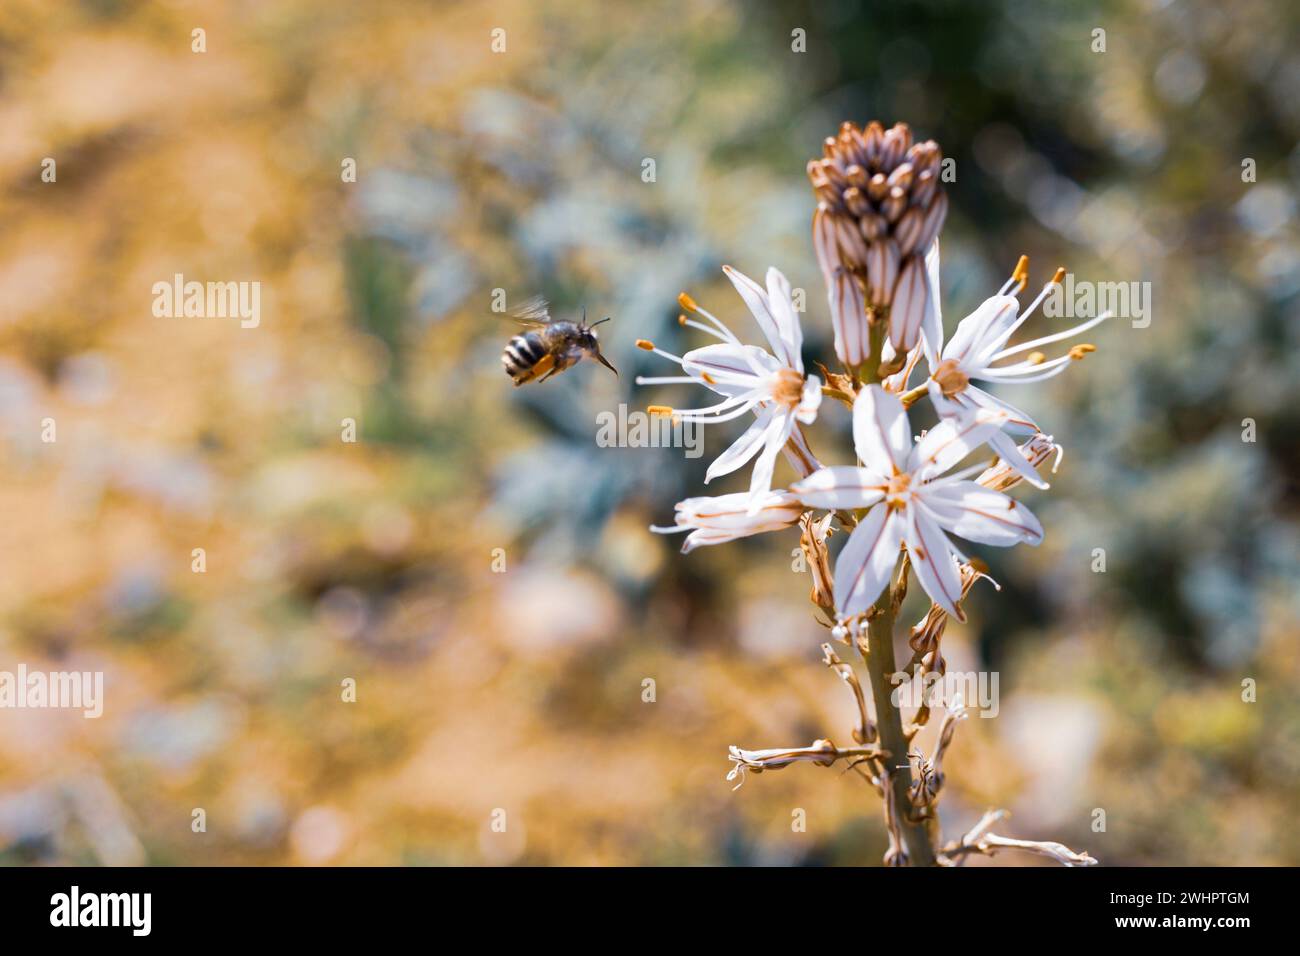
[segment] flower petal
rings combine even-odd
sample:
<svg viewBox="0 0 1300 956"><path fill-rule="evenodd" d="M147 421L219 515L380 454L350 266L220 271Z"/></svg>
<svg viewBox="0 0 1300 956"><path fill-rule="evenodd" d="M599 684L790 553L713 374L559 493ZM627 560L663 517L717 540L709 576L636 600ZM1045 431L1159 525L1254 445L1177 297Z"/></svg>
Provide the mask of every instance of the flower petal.
<svg viewBox="0 0 1300 956"><path fill-rule="evenodd" d="M922 508L910 507L908 511L910 525L906 538L906 544L913 570L919 582L935 603L960 621L966 620L957 604L961 595L960 573L954 560L952 546L937 521Z"/></svg>
<svg viewBox="0 0 1300 956"><path fill-rule="evenodd" d="M805 381L800 402L795 411L798 420L804 424L812 424L815 420L823 399L821 379L815 375L810 375Z"/></svg>
<svg viewBox="0 0 1300 956"><path fill-rule="evenodd" d="M732 397L746 393L757 386L763 378L780 369L780 363L764 350L756 346L744 346L727 343L719 343L692 350L682 357L682 367L687 373L715 392Z"/></svg>
<svg viewBox="0 0 1300 956"><path fill-rule="evenodd" d="M756 534L788 527L798 520L804 509L795 496L785 491L770 492L760 501L758 509L751 512L752 499L749 494L739 493L713 497L696 497L679 502L676 507L676 528L652 529L663 533L691 529L683 545L682 552L687 554L696 547L721 543Z"/></svg>
<svg viewBox="0 0 1300 956"><path fill-rule="evenodd" d="M965 417L977 413L983 408L996 416L1008 414L1008 410L1023 415L1008 404L999 400L977 388L969 386L952 398L945 397L938 383L932 380L928 383L928 394L936 411L942 419L953 420L956 425ZM988 435L986 440L992 450L1001 457L1007 467L1037 487L1045 489L1049 487L1018 447L1014 439L1007 434L1014 423L1008 420L996 431Z"/></svg>
<svg viewBox="0 0 1300 956"><path fill-rule="evenodd" d="M884 474L904 469L911 446L911 432L906 412L900 400L877 385L868 385L860 391L855 401L853 411L853 429L855 449L859 458L866 467Z"/></svg>
<svg viewBox="0 0 1300 956"><path fill-rule="evenodd" d="M1005 494L985 488L972 481L962 481L924 490L922 500L925 507L945 529L962 538L979 543L1005 547L1020 543L1036 545L1043 540L1043 529L1037 518L1024 505Z"/></svg>
<svg viewBox="0 0 1300 956"><path fill-rule="evenodd" d="M700 530L693 530L684 540L681 549L681 554L688 554L697 548L703 546L726 543L748 535L746 534Z"/></svg>
<svg viewBox="0 0 1300 956"><path fill-rule="evenodd" d="M776 413L772 408L762 408L748 429L708 466L708 470L705 474L705 484L723 475L730 475L758 453L767 437L767 432L772 426L772 419Z"/></svg>
<svg viewBox="0 0 1300 956"><path fill-rule="evenodd" d="M926 383L928 395L936 412L941 419L959 419L975 411L968 403L963 400L965 389L952 397L945 396L939 383L932 378Z"/></svg>
<svg viewBox="0 0 1300 956"><path fill-rule="evenodd" d="M822 468L821 464L812 452L801 429L796 427L792 432L789 440L783 448L783 453L787 460L799 475L807 476Z"/></svg>
<svg viewBox="0 0 1300 956"><path fill-rule="evenodd" d="M897 563L899 543L903 536L905 521L902 513L883 504L879 504L872 508L851 534L836 560L834 589L839 617L844 618L864 612L874 603L886 586Z"/></svg>
<svg viewBox="0 0 1300 956"><path fill-rule="evenodd" d="M706 484L714 478L734 472L748 462L762 447L768 428L772 425L774 410L766 408L758 411L756 419L740 437L709 465L705 479Z"/></svg>
<svg viewBox="0 0 1300 956"><path fill-rule="evenodd" d="M969 375L975 367L976 357L987 349L1001 331L1015 321L1018 309L1018 301L1012 296L996 295L985 300L978 308L959 323L951 339L942 350L942 358L956 360Z"/></svg>
<svg viewBox="0 0 1300 956"><path fill-rule="evenodd" d="M925 257L927 288L928 292L927 305L921 328L924 351L927 361L932 367L937 364L937 357L943 350L943 339L942 316L940 298L940 261L939 242L935 239Z"/></svg>
<svg viewBox="0 0 1300 956"><path fill-rule="evenodd" d="M798 317L793 306L790 283L784 275L774 267L769 267L766 276L769 308L776 322L781 339L787 350L786 356L788 366L798 371L803 372L803 365L801 356L802 340L802 332Z"/></svg>
<svg viewBox="0 0 1300 956"><path fill-rule="evenodd" d="M1040 431L1039 427L1028 414L1002 399L974 385L968 385L963 394L975 405L985 408L999 410L1007 414L1009 420L1003 427L1008 430L1032 435Z"/></svg>
<svg viewBox="0 0 1300 956"><path fill-rule="evenodd" d="M751 498L751 512L762 506L762 499L770 490L777 455L788 439L796 423L795 415L787 411L774 413L765 435L765 446L755 463L751 476L750 492Z"/></svg>
<svg viewBox="0 0 1300 956"><path fill-rule="evenodd" d="M806 510L796 495L787 490L770 491L760 502L760 514L756 517L748 512L752 497L747 493L732 493L719 496L698 496L679 501L675 507L677 526L719 531L726 530L739 530L767 521L793 523Z"/></svg>
<svg viewBox="0 0 1300 956"><path fill-rule="evenodd" d="M811 475L791 485L789 489L802 503L810 507L828 509L853 509L869 507L882 499L886 482L882 476L867 469L851 466L832 466L823 468Z"/></svg>
<svg viewBox="0 0 1300 956"><path fill-rule="evenodd" d="M783 364L788 364L787 348L781 336L779 326L772 312L766 292L753 280L729 266L723 266L724 271L743 299L770 344L772 351Z"/></svg>
<svg viewBox="0 0 1300 956"><path fill-rule="evenodd" d="M1043 489L1050 487L1033 466L1022 453L1015 440L1004 431L1000 430L988 438L988 444L1013 471L1034 486Z"/></svg>
<svg viewBox="0 0 1300 956"><path fill-rule="evenodd" d="M912 450L907 470L914 473L924 471L926 478L933 478L945 472L996 433L1006 419L1006 414L985 409L980 409L955 418L946 418L928 431Z"/></svg>

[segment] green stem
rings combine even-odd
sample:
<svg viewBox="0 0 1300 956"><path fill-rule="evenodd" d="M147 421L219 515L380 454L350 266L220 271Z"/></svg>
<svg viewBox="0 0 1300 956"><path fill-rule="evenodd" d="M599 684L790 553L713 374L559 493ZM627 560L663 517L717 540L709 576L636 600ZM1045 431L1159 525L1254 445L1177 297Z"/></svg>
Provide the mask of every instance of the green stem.
<svg viewBox="0 0 1300 956"><path fill-rule="evenodd" d="M878 384L881 380L879 375L878 368L880 357L888 327L887 322L876 320L870 323L869 330L869 342L870 354L866 363L862 370L861 381L865 384ZM872 310L872 306L868 306L868 312Z"/></svg>
<svg viewBox="0 0 1300 956"><path fill-rule="evenodd" d="M892 582L875 606L868 627L869 647L864 654L869 672L881 747L891 755L886 758L899 823L910 866L934 866L936 861L928 819L912 819L913 809L907 795L912 783L912 773L908 753L908 742L903 732L901 712L891 699L892 686L889 680L896 670L893 640L893 631L897 609L894 603L894 586Z"/></svg>

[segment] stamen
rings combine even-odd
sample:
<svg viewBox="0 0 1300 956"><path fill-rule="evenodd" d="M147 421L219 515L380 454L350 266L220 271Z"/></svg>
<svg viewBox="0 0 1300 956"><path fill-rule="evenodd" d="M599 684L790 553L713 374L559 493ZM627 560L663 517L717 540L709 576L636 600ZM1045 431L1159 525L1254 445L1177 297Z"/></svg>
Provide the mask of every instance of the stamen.
<svg viewBox="0 0 1300 956"><path fill-rule="evenodd" d="M634 384L641 385L684 384L694 383L696 380L689 376L637 376Z"/></svg>
<svg viewBox="0 0 1300 956"><path fill-rule="evenodd" d="M688 309L703 317L713 324L718 330L724 340L736 344L740 344L739 339L718 318L708 311L699 306L694 300L687 296L690 304Z"/></svg>
<svg viewBox="0 0 1300 956"><path fill-rule="evenodd" d="M1027 284L1028 275L1029 259L1028 255L1021 255L1013 272L1009 281L1017 286L1019 291L1023 291Z"/></svg>
<svg viewBox="0 0 1300 956"><path fill-rule="evenodd" d="M749 413L760 400L756 395L748 394L733 400L741 403L733 410L717 414L690 413L678 412L674 421L689 421L701 424L714 424L733 420Z"/></svg>
<svg viewBox="0 0 1300 956"><path fill-rule="evenodd" d="M1008 328L996 338L996 347L1001 348L1010 338L1030 317L1051 291L1052 287L1060 282L1065 273L1064 267L1059 267L1052 280L1045 284L1039 294Z"/></svg>
<svg viewBox="0 0 1300 956"><path fill-rule="evenodd" d="M1065 339L1073 337L1091 328L1112 317L1112 313L1108 311L1101 315L1078 325L1070 329L1039 338L1004 350L995 355L990 361L997 361L1023 351Z"/></svg>
<svg viewBox="0 0 1300 956"><path fill-rule="evenodd" d="M653 342L643 339L638 339L635 344L640 349L653 352L656 354L675 362L680 365L684 361L679 357L655 346Z"/></svg>
<svg viewBox="0 0 1300 956"><path fill-rule="evenodd" d="M1047 296L1051 291L1052 287L1060 282L1059 276L1063 275L1064 270L1062 269L1057 272L1052 281L1044 285L1038 296L1034 299L1017 321L1015 328L1022 324L1028 318Z"/></svg>
<svg viewBox="0 0 1300 956"><path fill-rule="evenodd" d="M911 479L911 475L907 473L896 473L888 479L884 490L886 503L889 508L896 510L906 507Z"/></svg>
<svg viewBox="0 0 1300 956"><path fill-rule="evenodd" d="M662 416L673 416L674 410L671 406L657 405L651 405L646 408L648 414Z"/></svg>
<svg viewBox="0 0 1300 956"><path fill-rule="evenodd" d="M1040 351L1035 351L1026 356L1026 362L1032 365L1041 365L1046 361L1046 357L1044 353Z"/></svg>
<svg viewBox="0 0 1300 956"><path fill-rule="evenodd" d="M1023 376L1029 373L1045 371L1069 364L1070 358L1067 354L1038 364L1025 361L998 368L988 368L978 374L979 379L991 381L1008 381L1012 380L1021 381Z"/></svg>
<svg viewBox="0 0 1300 956"><path fill-rule="evenodd" d="M1082 359L1085 355L1096 351L1096 346L1090 343L1081 343L1071 347L1068 353L1069 358L1077 361Z"/></svg>
<svg viewBox="0 0 1300 956"><path fill-rule="evenodd" d="M674 414L679 417L684 416L694 417L699 416L711 416L719 414L732 408L741 403L749 400L745 397L741 396L728 398L714 405L699 408L683 409L675 409Z"/></svg>
<svg viewBox="0 0 1300 956"><path fill-rule="evenodd" d="M698 322L689 319L684 315L679 315L679 324L683 326L692 328L706 333L725 342L735 343L734 336L725 335L716 329Z"/></svg>
<svg viewBox="0 0 1300 956"><path fill-rule="evenodd" d="M683 309L693 312L698 311L698 306L693 298L684 291L679 293L678 300Z"/></svg>
<svg viewBox="0 0 1300 956"><path fill-rule="evenodd" d="M1067 355L1046 363L1038 368L1041 374L1027 375L1023 373L1033 370L1033 366L1020 365L1014 366L1009 370L990 370L980 375L980 379L993 382L1013 382L1017 384L1026 384L1045 380L1054 377L1069 368L1072 359ZM1011 371L1006 375L994 375L993 371L1002 372Z"/></svg>

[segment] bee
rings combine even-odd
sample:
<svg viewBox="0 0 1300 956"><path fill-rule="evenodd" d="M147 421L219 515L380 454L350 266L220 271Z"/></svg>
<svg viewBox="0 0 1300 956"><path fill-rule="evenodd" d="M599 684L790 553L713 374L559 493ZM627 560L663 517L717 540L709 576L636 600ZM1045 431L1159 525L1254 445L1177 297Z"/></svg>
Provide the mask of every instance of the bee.
<svg viewBox="0 0 1300 956"><path fill-rule="evenodd" d="M528 327L528 331L515 335L506 346L502 355L502 365L516 386L533 381L544 381L578 363L586 354L617 374L617 369L601 354L597 336L593 329L611 318L607 317L587 326L585 307L581 322L554 319L550 314L547 302L539 297L528 301L513 313L515 320Z"/></svg>

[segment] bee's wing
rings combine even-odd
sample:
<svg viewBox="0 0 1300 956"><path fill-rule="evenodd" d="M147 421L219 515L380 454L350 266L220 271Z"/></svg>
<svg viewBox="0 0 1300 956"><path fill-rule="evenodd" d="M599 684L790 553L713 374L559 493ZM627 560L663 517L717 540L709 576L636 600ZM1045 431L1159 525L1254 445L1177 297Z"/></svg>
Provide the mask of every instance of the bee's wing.
<svg viewBox="0 0 1300 956"><path fill-rule="evenodd" d="M549 304L546 299L539 295L529 299L510 311L511 317L522 324L537 327L546 326L553 321L549 311Z"/></svg>

